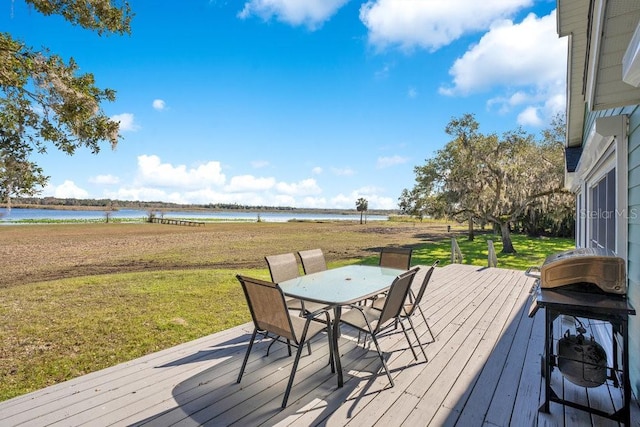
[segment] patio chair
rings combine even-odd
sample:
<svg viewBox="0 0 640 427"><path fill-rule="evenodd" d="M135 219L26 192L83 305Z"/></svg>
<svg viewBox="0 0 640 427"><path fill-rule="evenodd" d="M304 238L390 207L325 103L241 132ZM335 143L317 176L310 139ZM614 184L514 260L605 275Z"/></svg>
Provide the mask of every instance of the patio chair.
<svg viewBox="0 0 640 427"><path fill-rule="evenodd" d="M327 267L324 255L321 249L312 249L298 252L303 268L305 274L310 274L318 272L327 270Z"/></svg>
<svg viewBox="0 0 640 427"><path fill-rule="evenodd" d="M246 367L257 333L267 331L285 339L289 345L289 355L291 355L290 344L297 347L296 355L282 402L282 409L286 406L304 344L325 330L328 336L331 371L335 372L332 347L332 335L328 311L323 311L307 314L303 317L291 316L287 308L284 294L277 284L247 277L238 274L237 278L241 284L250 310L254 325L254 329L237 381L240 382ZM326 315L326 323L319 322L314 319L322 314Z"/></svg>
<svg viewBox="0 0 640 427"><path fill-rule="evenodd" d="M272 283L278 283L299 277L300 272L296 257L293 253L287 253L285 254L273 255L265 257L270 273ZM302 312L314 312L325 307L315 302L305 302L298 299L286 297L287 307L293 310L299 310Z"/></svg>
<svg viewBox="0 0 640 427"><path fill-rule="evenodd" d="M408 248L389 247L385 247L381 249L379 260L379 266L399 269L404 270L409 270L411 261L412 249ZM386 293L386 292L369 299L372 303L379 298L383 297Z"/></svg>
<svg viewBox="0 0 640 427"><path fill-rule="evenodd" d="M408 248L398 248L386 247L381 249L379 261L379 266L386 267L395 268L404 270L408 270L410 268L412 252L412 249Z"/></svg>
<svg viewBox="0 0 640 427"><path fill-rule="evenodd" d="M413 290L410 289L409 294L410 298L404 303L401 317L406 318L409 322L412 328L414 328L411 318L418 309L420 312L432 340L426 343L430 343L435 342L435 338L429 325L426 317L420 305L423 298L432 275L435 268L438 264L440 260L436 260L428 269L421 283L417 294L413 295ZM373 302L373 308L380 310L384 307L386 297L381 297Z"/></svg>
<svg viewBox="0 0 640 427"><path fill-rule="evenodd" d="M404 302L408 293L417 269L412 269L401 274L394 279L384 303L382 310L375 309L369 306L358 305L354 304L349 306L351 309L345 312L339 320L343 323L352 326L360 332L371 335L373 341L387 376L393 388L394 384L393 379L389 371L377 340L377 336L394 326L396 319L402 327L405 336L415 359L419 360L414 349L401 316ZM424 355L426 355L417 335L414 330L416 337Z"/></svg>

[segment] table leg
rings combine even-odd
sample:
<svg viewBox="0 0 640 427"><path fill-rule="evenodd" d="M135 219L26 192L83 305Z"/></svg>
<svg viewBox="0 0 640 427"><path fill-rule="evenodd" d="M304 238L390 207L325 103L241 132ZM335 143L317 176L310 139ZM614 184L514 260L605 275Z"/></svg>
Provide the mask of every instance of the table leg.
<svg viewBox="0 0 640 427"><path fill-rule="evenodd" d="M340 358L340 354L338 346L338 339L340 334L340 330L339 326L341 314L341 306L335 306L334 309L333 334L333 342L334 360L337 373L338 383L339 388L343 386L343 375Z"/></svg>

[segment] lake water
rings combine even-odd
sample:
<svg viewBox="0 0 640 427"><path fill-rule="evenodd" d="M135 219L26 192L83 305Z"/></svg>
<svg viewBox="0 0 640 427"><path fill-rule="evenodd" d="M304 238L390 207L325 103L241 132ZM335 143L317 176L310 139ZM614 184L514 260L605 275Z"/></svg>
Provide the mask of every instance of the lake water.
<svg viewBox="0 0 640 427"><path fill-rule="evenodd" d="M257 221L259 215L261 221L270 222L286 222L290 220L319 220L334 221L339 220L360 221L360 213L347 214L309 213L287 212L242 212L220 211L215 212L191 211L164 211L162 215L166 218L199 219L204 221L208 219L213 220L242 221ZM0 207L0 223L10 223L22 220L105 220L105 212L100 210L93 211L81 210L20 209L14 207L7 216L7 210ZM148 217L148 210L126 209L111 212L111 218L139 220ZM387 215L366 215L367 221L389 220Z"/></svg>

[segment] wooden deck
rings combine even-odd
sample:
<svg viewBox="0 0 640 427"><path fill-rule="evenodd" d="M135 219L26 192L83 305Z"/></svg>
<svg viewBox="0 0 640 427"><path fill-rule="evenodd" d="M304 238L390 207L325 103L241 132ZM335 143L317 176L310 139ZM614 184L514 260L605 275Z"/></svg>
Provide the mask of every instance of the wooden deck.
<svg viewBox="0 0 640 427"><path fill-rule="evenodd" d="M284 345L275 344L268 358L263 358L268 341L260 343L254 349L241 384L235 382L253 326L247 324L0 403L0 426L28 425L95 426L109 425L192 426L254 425L399 426L453 425L466 426L543 426L610 426L618 423L551 402L550 414L538 413L543 385L540 373L540 357L543 351L544 317L540 311L533 320L527 317L528 298L532 280L519 271L463 265L453 265L436 269L423 305L437 341L426 346L429 361L414 361L401 332L387 335L380 342L395 380L395 387L390 388L375 351L356 344L353 332L343 327L340 343L345 380L344 388L336 388L336 376L329 372L326 336L320 335L312 343L312 356L303 353L287 409L279 409L293 357L288 357ZM553 386L560 395L606 409L620 404L619 390L603 386L591 389L579 388L563 380L556 368L553 373ZM634 401L631 425L640 426L640 411ZM418 331L427 342L426 328L419 315L415 319Z"/></svg>

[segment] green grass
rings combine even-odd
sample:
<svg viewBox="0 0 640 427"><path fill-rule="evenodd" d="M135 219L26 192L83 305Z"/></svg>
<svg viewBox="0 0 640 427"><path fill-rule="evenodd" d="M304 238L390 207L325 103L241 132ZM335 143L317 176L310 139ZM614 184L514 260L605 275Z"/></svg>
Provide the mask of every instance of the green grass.
<svg viewBox="0 0 640 427"><path fill-rule="evenodd" d="M235 277L236 271L224 270L186 270L105 275L62 280L9 288L1 290L0 311L3 326L0 330L0 340L3 344L0 360L0 401L59 382L238 325L250 321L250 316L241 289ZM268 279L268 271L244 272Z"/></svg>
<svg viewBox="0 0 640 427"><path fill-rule="evenodd" d="M470 241L465 237L460 237L456 239L463 255L464 264L483 266L488 266L488 247L487 240L493 240L498 262L498 268L525 270L531 266L539 266L548 255L576 247L573 239L539 237L541 238L531 238L525 235L513 234L512 239L513 245L517 252L516 254L502 254L502 244L500 235L488 234L476 234L474 241ZM426 243L413 248L412 265L430 265L438 259L441 267L451 263L451 241L447 239L442 241ZM378 256L373 256L362 260L361 264L374 265L378 264Z"/></svg>
<svg viewBox="0 0 640 427"><path fill-rule="evenodd" d="M0 289L0 343L0 401L126 361L250 321L250 315L235 274L245 274L269 280L268 269L238 270L191 269L187 270L100 275L31 284ZM464 263L482 266L487 265L487 239L494 239L499 267L523 270L532 265L540 265L549 254L574 247L574 240L550 238L531 239L520 235L513 235L513 242L518 254L506 255L499 253L502 248L499 236L480 234L472 243L461 237L457 240L464 257ZM450 262L450 240L428 242L414 248L413 264L430 264L437 259L442 267ZM330 263L329 268L355 263L378 264L377 255L360 260L348 259Z"/></svg>
<svg viewBox="0 0 640 427"><path fill-rule="evenodd" d="M575 241L571 239L542 237L538 238L531 238L527 236L518 234L512 234L512 241L517 253L513 254L501 254L503 248L500 235L486 234L477 234L474 240L470 241L465 237L456 238L464 259L463 263L481 266L488 266L488 247L487 240L493 240L498 262L498 267L525 271L528 267L541 265L545 258L551 254L570 249L575 248ZM450 264L451 252L451 240L429 243L414 250L412 260L414 264L430 264L436 260L440 260L440 266Z"/></svg>

